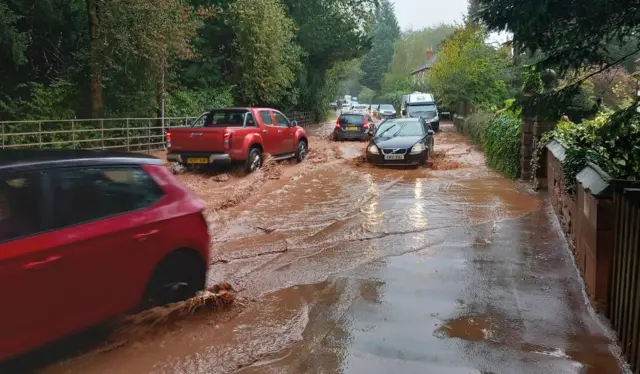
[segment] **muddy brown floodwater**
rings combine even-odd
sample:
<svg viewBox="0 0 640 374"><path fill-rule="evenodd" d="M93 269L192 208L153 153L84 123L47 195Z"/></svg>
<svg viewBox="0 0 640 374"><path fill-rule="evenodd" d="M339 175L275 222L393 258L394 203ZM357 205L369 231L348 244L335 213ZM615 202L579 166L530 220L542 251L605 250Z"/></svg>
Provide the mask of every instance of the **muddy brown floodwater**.
<svg viewBox="0 0 640 374"><path fill-rule="evenodd" d="M45 373L399 373L623 373L612 336L589 306L569 251L546 200L513 181L507 180L484 167L483 155L446 124L436 138L436 154L430 167L409 170L372 168L361 162L365 143L331 143L327 137L331 124L312 129L310 158L302 164L272 164L264 171L244 177L232 170L216 174L181 173L180 178L207 200L212 236L212 264L208 283L230 282L238 292L235 305L175 322L170 327L156 326L153 333L108 349L97 349L40 369Z"/></svg>

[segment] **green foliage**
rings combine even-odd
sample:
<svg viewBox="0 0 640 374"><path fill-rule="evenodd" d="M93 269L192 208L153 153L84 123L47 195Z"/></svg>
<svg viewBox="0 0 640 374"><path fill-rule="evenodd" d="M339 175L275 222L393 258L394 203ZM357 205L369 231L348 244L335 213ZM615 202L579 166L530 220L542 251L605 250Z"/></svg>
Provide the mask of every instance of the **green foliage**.
<svg viewBox="0 0 640 374"><path fill-rule="evenodd" d="M523 84L522 91L526 93L538 93L542 91L543 87L543 83L541 78L540 73L535 67L530 67L524 70L523 77Z"/></svg>
<svg viewBox="0 0 640 374"><path fill-rule="evenodd" d="M25 52L28 45L28 41L29 35L28 31L18 31L17 24L22 17L16 14L4 3L0 3L0 56L4 59L8 59L17 64L22 64L26 62Z"/></svg>
<svg viewBox="0 0 640 374"><path fill-rule="evenodd" d="M454 33L455 27L451 25L441 25L428 27L415 31L407 31L402 36L395 44L393 60L390 69L390 73L400 76L404 76L408 75L417 68L425 63L427 48L432 47L434 52L437 52L439 45L448 37Z"/></svg>
<svg viewBox="0 0 640 374"><path fill-rule="evenodd" d="M640 31L640 23L637 18L640 6L636 0L622 0L613 2L596 0L570 1L558 0L548 0L544 2L537 0L478 0L481 9L477 13L483 23L492 30L501 31L507 29L512 32L516 43L524 50L534 52L540 50L545 52L546 57L537 64L541 68L555 68L562 74L591 65L599 65L614 61L609 46L633 44L630 54L639 47L637 36Z"/></svg>
<svg viewBox="0 0 640 374"><path fill-rule="evenodd" d="M507 83L506 85L508 59L504 52L485 44L487 33L485 29L468 22L464 27L457 28L455 32L442 46L436 62L428 74L428 84L444 107L454 108L459 102L466 101L471 102L478 108L490 111L496 110L508 96Z"/></svg>
<svg viewBox="0 0 640 374"><path fill-rule="evenodd" d="M484 133L484 148L486 164L508 177L514 179L519 177L520 173L520 150L521 146L520 139L520 135L521 119L517 117L510 112L506 112L486 122Z"/></svg>
<svg viewBox="0 0 640 374"><path fill-rule="evenodd" d="M380 5L375 13L374 24L370 36L373 44L372 48L364 57L361 68L363 72L361 83L370 89L375 91L379 91L381 87L383 77L393 59L394 47L395 41L400 37L400 29L394 11L394 5L387 0L382 0Z"/></svg>
<svg viewBox="0 0 640 374"><path fill-rule="evenodd" d="M458 131L470 139L473 143L484 147L484 137L487 125L492 119L493 115L489 113L483 112L477 112L463 119L458 127Z"/></svg>
<svg viewBox="0 0 640 374"><path fill-rule="evenodd" d="M234 73L236 80L235 94L237 101L241 101L248 105L263 105L270 106L278 104L288 95L290 101L296 99L296 95L293 85L300 68L300 48L293 42L294 34L294 23L287 15L279 0L237 0L231 8L233 17L232 25L236 38L233 44L236 63L236 68Z"/></svg>
<svg viewBox="0 0 640 374"><path fill-rule="evenodd" d="M234 102L233 96L229 90L218 90L212 89L210 90L181 90L169 93L166 98L165 117L172 117L195 116L209 109L232 106Z"/></svg>
<svg viewBox="0 0 640 374"><path fill-rule="evenodd" d="M222 105L268 105L284 110L314 111L318 119L325 115L327 101L335 99L341 82L348 76L346 67L361 59L372 47L368 36L377 0L148 0L70 0L0 1L0 69L5 74L0 82L0 120L33 118L86 117L95 114L92 97L96 100L105 116L155 117L165 91L165 115L197 115L202 109ZM383 23L393 29L393 12L386 11ZM359 76L352 80L353 91L361 91ZM96 17L91 17L89 10L96 11Z"/></svg>

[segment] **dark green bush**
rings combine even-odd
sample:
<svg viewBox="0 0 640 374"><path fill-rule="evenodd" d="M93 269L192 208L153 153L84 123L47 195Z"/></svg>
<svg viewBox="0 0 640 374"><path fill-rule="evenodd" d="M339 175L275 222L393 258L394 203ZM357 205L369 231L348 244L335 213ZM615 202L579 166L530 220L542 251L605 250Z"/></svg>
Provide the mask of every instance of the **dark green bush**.
<svg viewBox="0 0 640 374"><path fill-rule="evenodd" d="M484 147L484 135L487 124L492 119L493 115L489 113L479 112L471 115L466 118L463 131L462 132L465 136L469 138L473 143Z"/></svg>
<svg viewBox="0 0 640 374"><path fill-rule="evenodd" d="M520 160L520 156L521 141L520 136L521 118L510 112L504 112L486 123L484 130L484 148L486 164L508 177L514 179L519 177L521 169Z"/></svg>

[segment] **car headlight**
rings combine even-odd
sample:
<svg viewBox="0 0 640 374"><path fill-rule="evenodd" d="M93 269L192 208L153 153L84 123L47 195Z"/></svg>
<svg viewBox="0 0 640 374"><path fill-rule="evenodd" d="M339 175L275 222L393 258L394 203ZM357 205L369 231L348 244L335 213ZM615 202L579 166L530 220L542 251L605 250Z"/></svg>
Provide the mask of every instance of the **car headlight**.
<svg viewBox="0 0 640 374"><path fill-rule="evenodd" d="M372 154L379 154L379 150L377 146L372 144L368 148L368 152Z"/></svg>
<svg viewBox="0 0 640 374"><path fill-rule="evenodd" d="M421 143L417 143L419 144L415 144L411 149L410 155L411 154L418 154L424 151L425 149L425 145Z"/></svg>

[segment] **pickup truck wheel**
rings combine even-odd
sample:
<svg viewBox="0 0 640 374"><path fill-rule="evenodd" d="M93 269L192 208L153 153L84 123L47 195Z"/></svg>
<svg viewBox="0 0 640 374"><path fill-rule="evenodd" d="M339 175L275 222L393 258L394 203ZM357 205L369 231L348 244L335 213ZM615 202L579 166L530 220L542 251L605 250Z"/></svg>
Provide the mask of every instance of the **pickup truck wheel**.
<svg viewBox="0 0 640 374"><path fill-rule="evenodd" d="M251 173L259 169L262 165L262 151L258 148L251 148L248 155L245 166L245 173Z"/></svg>
<svg viewBox="0 0 640 374"><path fill-rule="evenodd" d="M306 158L308 146L306 141L302 140L299 140L296 155L296 159L298 163L303 161Z"/></svg>

